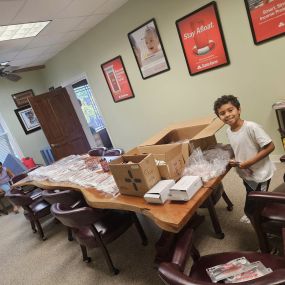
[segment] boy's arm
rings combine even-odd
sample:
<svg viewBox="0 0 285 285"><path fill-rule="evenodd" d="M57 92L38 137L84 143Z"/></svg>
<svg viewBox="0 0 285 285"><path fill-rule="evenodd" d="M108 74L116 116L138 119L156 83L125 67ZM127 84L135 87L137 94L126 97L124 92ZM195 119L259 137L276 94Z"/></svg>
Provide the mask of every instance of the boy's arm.
<svg viewBox="0 0 285 285"><path fill-rule="evenodd" d="M239 168L244 169L248 168L256 163L270 154L275 148L274 144L275 143L271 142L270 143L264 146L255 156L250 159L240 163L239 166Z"/></svg>
<svg viewBox="0 0 285 285"><path fill-rule="evenodd" d="M9 177L11 178L15 175L14 174L11 170L7 168L6 170Z"/></svg>

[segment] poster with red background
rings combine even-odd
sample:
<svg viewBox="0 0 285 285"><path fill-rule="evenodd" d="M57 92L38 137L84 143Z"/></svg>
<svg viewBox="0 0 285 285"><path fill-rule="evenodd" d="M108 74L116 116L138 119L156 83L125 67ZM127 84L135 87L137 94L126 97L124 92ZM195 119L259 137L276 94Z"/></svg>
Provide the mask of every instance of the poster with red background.
<svg viewBox="0 0 285 285"><path fill-rule="evenodd" d="M222 30L217 9L216 2L210 2L210 3L176 21L176 24L184 54L190 74L193 75L215 68L229 64L229 59L225 44Z"/></svg>
<svg viewBox="0 0 285 285"><path fill-rule="evenodd" d="M113 98L114 102L118 102L135 97L125 69L121 56L118 56L105 63L102 64L101 67L109 88Z"/></svg>
<svg viewBox="0 0 285 285"><path fill-rule="evenodd" d="M281 36L285 34L285 0L245 0L245 2L252 32L255 44L259 44L268 40Z"/></svg>

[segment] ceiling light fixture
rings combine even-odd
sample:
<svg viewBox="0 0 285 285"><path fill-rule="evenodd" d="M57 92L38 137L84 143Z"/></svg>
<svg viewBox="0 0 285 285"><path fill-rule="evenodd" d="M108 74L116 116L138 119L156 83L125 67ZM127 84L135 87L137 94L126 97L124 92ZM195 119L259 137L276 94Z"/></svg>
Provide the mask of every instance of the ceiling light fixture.
<svg viewBox="0 0 285 285"><path fill-rule="evenodd" d="M0 41L4 41L8 40L25 38L29 37L33 37L37 36L39 32L43 30L51 21L44 21L42 22L29 23L10 25L4 26L0 26Z"/></svg>

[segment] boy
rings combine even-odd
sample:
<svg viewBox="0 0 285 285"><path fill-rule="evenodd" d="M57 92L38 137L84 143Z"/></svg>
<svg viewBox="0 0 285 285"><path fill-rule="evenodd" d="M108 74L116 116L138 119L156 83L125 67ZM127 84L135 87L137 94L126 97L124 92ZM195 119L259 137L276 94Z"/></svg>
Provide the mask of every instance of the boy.
<svg viewBox="0 0 285 285"><path fill-rule="evenodd" d="M10 183L9 185L10 178L14 176L13 172L9 169L5 167L2 166L2 162L0 162L0 194L2 195L6 192L10 190ZM19 209L16 205L12 204L13 206L13 212L17 214L18 212L19 214Z"/></svg>
<svg viewBox="0 0 285 285"><path fill-rule="evenodd" d="M262 128L262 127L255 123L241 119L240 116L241 110L239 101L234 95L224 95L216 100L214 104L214 110L216 114L225 124L229 125L227 132L227 136L234 152L235 158L234 160L230 160L230 165L236 168L237 172L242 179L247 192L248 193L252 191L267 191L269 187L270 181L274 171L275 167L269 158L269 154L273 151L275 147L271 139ZM253 205L249 205L247 198L246 201L244 211L247 216L253 209ZM247 222L249 219L243 217L241 221Z"/></svg>

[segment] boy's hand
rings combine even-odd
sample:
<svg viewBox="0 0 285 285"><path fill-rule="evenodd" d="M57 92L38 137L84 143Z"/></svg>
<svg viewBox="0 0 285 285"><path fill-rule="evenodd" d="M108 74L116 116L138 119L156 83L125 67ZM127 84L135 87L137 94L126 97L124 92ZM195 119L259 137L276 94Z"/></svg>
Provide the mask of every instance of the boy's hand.
<svg viewBox="0 0 285 285"><path fill-rule="evenodd" d="M229 165L232 167L239 167L240 165L240 163L233 159L229 160Z"/></svg>

